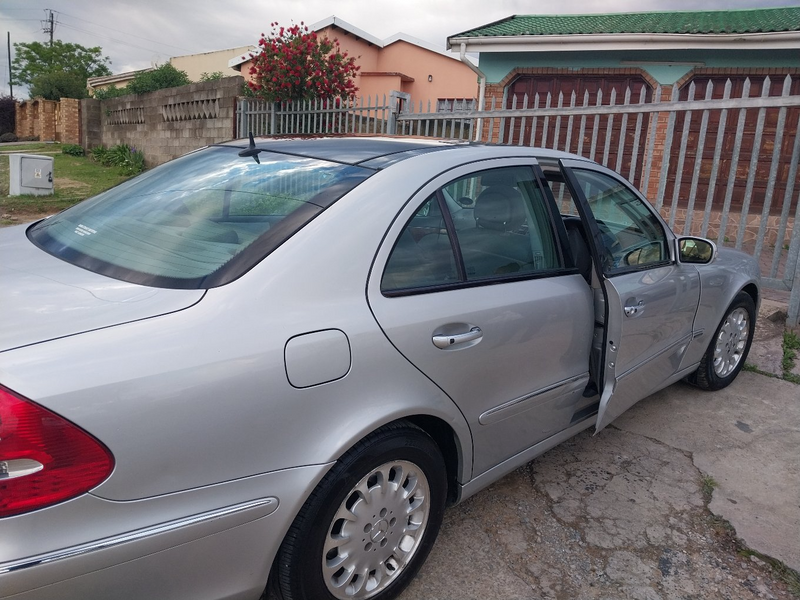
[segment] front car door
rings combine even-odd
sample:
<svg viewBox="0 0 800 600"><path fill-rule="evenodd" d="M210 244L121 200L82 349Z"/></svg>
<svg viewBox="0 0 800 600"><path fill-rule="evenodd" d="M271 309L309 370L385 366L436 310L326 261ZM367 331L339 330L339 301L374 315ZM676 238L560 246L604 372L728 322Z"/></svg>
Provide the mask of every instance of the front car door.
<svg viewBox="0 0 800 600"><path fill-rule="evenodd" d="M603 381L597 424L597 432L639 400L682 377L680 366L684 355L693 338L693 323L699 302L700 284L698 272L694 266L681 264L676 260L674 236L652 208L630 184L614 172L589 162L573 160L560 160L563 178L578 207L594 248L594 257L605 294L605 335L602 367Z"/></svg>
<svg viewBox="0 0 800 600"><path fill-rule="evenodd" d="M368 288L369 305L389 340L411 362L454 400L470 424L474 447L474 477L568 426L583 407L593 323L591 290L564 252L564 235L552 197L546 195L534 160L521 158L486 161L453 169L425 185L398 215L376 257ZM432 215L441 215L441 224L431 224Z"/></svg>

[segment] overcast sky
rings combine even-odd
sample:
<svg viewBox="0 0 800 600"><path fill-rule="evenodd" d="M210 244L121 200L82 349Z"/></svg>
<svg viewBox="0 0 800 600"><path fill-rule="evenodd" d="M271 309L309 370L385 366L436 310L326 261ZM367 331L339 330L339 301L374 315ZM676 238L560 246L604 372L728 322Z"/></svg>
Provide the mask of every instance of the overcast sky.
<svg viewBox="0 0 800 600"><path fill-rule="evenodd" d="M576 13L745 8L777 6L800 6L800 0L604 0L559 0L549 3L520 0L340 0L305 0L301 2L293 0L107 0L0 0L0 30L10 32L12 42L48 41L48 35L41 30L49 8L55 12L55 38L89 47L100 46L110 59L113 74L165 63L170 57L256 44L261 32L268 32L270 22L277 21L282 24L304 21L309 24L334 15L383 40L399 31L444 48L448 36L516 14ZM0 69L0 94L8 94L8 52L3 42Z"/></svg>

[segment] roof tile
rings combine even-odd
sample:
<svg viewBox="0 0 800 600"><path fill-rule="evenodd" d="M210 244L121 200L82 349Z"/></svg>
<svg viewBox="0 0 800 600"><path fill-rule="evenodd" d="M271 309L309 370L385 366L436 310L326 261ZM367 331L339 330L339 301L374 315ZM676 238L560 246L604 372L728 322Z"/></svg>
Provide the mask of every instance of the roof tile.
<svg viewBox="0 0 800 600"><path fill-rule="evenodd" d="M646 34L650 33L671 34L734 34L800 31L800 7L780 7L761 9L697 11L653 12L570 15L515 15L488 25L451 36L451 38L466 37L495 37L518 36L593 34Z"/></svg>

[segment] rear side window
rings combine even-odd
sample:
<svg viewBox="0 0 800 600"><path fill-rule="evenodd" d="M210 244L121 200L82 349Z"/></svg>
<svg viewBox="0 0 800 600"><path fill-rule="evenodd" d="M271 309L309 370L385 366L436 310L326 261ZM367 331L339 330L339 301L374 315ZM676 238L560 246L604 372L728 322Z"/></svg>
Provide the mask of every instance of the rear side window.
<svg viewBox="0 0 800 600"><path fill-rule="evenodd" d="M429 197L417 210L400 235L388 259L381 284L382 292L431 288L471 282L514 279L522 276L539 275L562 266L545 200L530 167L509 167L478 172L451 182Z"/></svg>
<svg viewBox="0 0 800 600"><path fill-rule="evenodd" d="M41 248L62 259L92 271L130 282L169 288L207 288L224 284L243 274L317 215L371 174L372 170L320 160L261 151L259 163L248 157L239 157L237 148L211 147L167 163L37 224L27 232L30 239Z"/></svg>

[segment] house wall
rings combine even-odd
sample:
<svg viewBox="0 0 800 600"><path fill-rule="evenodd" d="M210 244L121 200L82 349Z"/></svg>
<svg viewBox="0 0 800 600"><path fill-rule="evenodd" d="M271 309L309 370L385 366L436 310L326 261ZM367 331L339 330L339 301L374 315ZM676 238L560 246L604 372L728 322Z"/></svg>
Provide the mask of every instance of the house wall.
<svg viewBox="0 0 800 600"><path fill-rule="evenodd" d="M481 53L479 65L487 77L487 83L499 83L515 68L540 68L544 67L566 69L640 68L652 76L655 81L663 85L672 85L696 67L719 68L759 68L800 67L800 52L787 50L754 51L696 50L676 51L613 51L579 52ZM651 63L673 63L669 64L655 64Z"/></svg>
<svg viewBox="0 0 800 600"><path fill-rule="evenodd" d="M81 101L82 119L82 145L88 149L101 144L108 147L123 143L134 147L143 152L148 166L160 164L203 146L231 139L234 134L235 112L235 102L243 81L240 76L213 81L166 89L139 95L134 94L108 100L86 99Z"/></svg>
<svg viewBox="0 0 800 600"><path fill-rule="evenodd" d="M173 57L169 61L176 69L185 71L189 79L194 82L199 81L203 73L208 73L221 72L224 77L237 76L241 73L228 67L228 62L232 56L237 54L248 55L252 46L243 46L241 47L198 54Z"/></svg>
<svg viewBox="0 0 800 600"><path fill-rule="evenodd" d="M478 90L477 76L469 67L458 60L401 40L380 48L333 25L320 30L317 36L338 39L342 51L355 58L360 71L356 79L356 85L359 89L357 95L364 98L377 96L382 99L384 94L388 97L392 90L410 93L416 106L421 100L426 108L429 101L435 110L437 99L476 98ZM248 61L241 65L241 75L249 82L252 78L249 72L252 62ZM413 82L401 79L399 74L414 78ZM430 74L433 81L427 81Z"/></svg>
<svg viewBox="0 0 800 600"><path fill-rule="evenodd" d="M477 98L478 82L476 74L466 65L453 57L444 56L401 40L384 47L379 58L379 70L384 71L397 71L412 77L415 81L405 83L404 89L400 90L411 94L412 99L417 106L421 100L426 111L428 100L435 109L437 99L456 98ZM432 81L428 80L431 75Z"/></svg>

